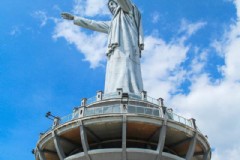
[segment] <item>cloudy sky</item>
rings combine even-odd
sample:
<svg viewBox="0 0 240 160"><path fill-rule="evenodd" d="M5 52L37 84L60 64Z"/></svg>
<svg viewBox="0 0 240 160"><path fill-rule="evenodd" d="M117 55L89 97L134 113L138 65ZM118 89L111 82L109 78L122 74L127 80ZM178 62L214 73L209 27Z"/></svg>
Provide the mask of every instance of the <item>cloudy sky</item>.
<svg viewBox="0 0 240 160"><path fill-rule="evenodd" d="M94 32L74 26L71 22L60 19L60 13L64 11L70 12L76 15L99 20L110 20L111 16L106 6L107 0L76 0L56 1L36 0L32 1L22 0L1 0L0 5L0 113L0 160L20 160L35 159L31 152L35 146L40 132L44 132L52 123L43 116L48 111L52 111L55 115L62 116L69 114L75 106L79 106L81 98L94 96L97 90L103 90L106 65L105 47L106 48L106 35ZM142 59L142 72L145 90L154 98L163 97L167 106L173 108L175 112L187 118L195 117L198 126L203 133L207 135L213 151L213 160L238 160L240 153L240 115L240 61L240 0L133 0L142 12L145 40L145 49Z"/></svg>

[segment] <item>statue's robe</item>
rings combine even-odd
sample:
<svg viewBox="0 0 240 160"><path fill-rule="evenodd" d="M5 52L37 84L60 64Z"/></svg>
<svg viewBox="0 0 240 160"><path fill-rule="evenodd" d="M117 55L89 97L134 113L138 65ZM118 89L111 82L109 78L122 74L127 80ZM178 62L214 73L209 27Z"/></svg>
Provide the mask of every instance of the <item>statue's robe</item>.
<svg viewBox="0 0 240 160"><path fill-rule="evenodd" d="M123 89L123 92L134 93L139 93L143 90L143 86L141 72L140 62L141 52L143 49L143 33L141 19L141 15L136 6L132 4L129 0L117 0L118 6L113 16L112 21L108 22L90 20L78 17L74 21L75 24L90 29L108 34L108 47L106 52L108 59L106 71L105 88L104 92L109 93L116 92L116 89L121 88Z"/></svg>

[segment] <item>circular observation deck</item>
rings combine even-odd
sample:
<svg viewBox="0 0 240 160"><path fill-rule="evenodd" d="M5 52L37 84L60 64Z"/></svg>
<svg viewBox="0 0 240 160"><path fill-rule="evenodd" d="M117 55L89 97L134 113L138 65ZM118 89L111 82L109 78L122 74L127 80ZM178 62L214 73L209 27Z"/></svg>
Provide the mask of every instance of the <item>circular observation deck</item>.
<svg viewBox="0 0 240 160"><path fill-rule="evenodd" d="M145 92L141 95L136 95L126 94L119 91L113 94L104 95L99 91L94 99L83 99L80 107L75 109L71 115L61 118L55 119L52 129L41 135L36 148L34 151L36 160L185 160L211 160L211 154L210 146L205 136L197 130L194 118L189 120L175 114L164 106L161 100L155 100L148 97Z"/></svg>

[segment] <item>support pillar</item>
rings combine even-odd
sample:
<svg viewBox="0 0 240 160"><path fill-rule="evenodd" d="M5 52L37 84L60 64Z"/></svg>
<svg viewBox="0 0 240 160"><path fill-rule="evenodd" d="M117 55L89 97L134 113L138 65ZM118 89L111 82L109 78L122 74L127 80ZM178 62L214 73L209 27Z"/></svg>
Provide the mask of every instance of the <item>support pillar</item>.
<svg viewBox="0 0 240 160"><path fill-rule="evenodd" d="M39 148L37 145L37 149L38 155L40 160L46 160L46 158L44 152L40 149Z"/></svg>
<svg viewBox="0 0 240 160"><path fill-rule="evenodd" d="M52 135L54 140L54 143L58 156L60 160L65 160L63 159L67 157L66 156L60 143L60 139L56 133L54 132L56 131L52 131Z"/></svg>
<svg viewBox="0 0 240 160"><path fill-rule="evenodd" d="M209 156L210 152L210 150L209 150L205 152L203 158L203 160L207 160Z"/></svg>
<svg viewBox="0 0 240 160"><path fill-rule="evenodd" d="M39 153L38 154L38 149L36 148L37 149L33 149L32 152L34 154L35 160L37 160L38 155Z"/></svg>
<svg viewBox="0 0 240 160"><path fill-rule="evenodd" d="M126 146L127 148L126 143L126 136L127 126L126 122L127 124L127 119L126 115L123 115L122 131L122 160L127 160L127 155Z"/></svg>
<svg viewBox="0 0 240 160"><path fill-rule="evenodd" d="M91 160L91 159L88 153L89 148L87 140L86 131L83 125L82 121L80 121L80 131L81 141L84 153L87 160Z"/></svg>
<svg viewBox="0 0 240 160"><path fill-rule="evenodd" d="M195 137L192 137L189 147L186 157L186 160L191 160L194 154L196 144L198 135L197 131L194 136Z"/></svg>
<svg viewBox="0 0 240 160"><path fill-rule="evenodd" d="M162 153L164 148L166 135L167 129L167 120L165 119L163 124L160 130L159 140L157 148L158 155L156 159L157 160L161 160L162 158Z"/></svg>
<svg viewBox="0 0 240 160"><path fill-rule="evenodd" d="M94 140L95 141L100 145L98 146L100 150L101 147L102 149L102 144L101 143L102 141L94 132L87 128L85 128L85 130Z"/></svg>

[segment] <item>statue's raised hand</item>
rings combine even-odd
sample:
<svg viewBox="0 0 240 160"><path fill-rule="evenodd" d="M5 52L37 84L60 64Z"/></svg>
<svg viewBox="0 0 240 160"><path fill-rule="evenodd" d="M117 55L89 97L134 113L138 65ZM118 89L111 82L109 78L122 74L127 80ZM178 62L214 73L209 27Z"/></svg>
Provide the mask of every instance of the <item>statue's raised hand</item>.
<svg viewBox="0 0 240 160"><path fill-rule="evenodd" d="M64 19L70 20L74 20L74 16L69 13L67 13L63 12L62 14L61 12L61 17Z"/></svg>

